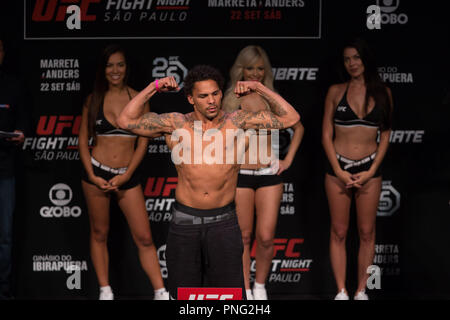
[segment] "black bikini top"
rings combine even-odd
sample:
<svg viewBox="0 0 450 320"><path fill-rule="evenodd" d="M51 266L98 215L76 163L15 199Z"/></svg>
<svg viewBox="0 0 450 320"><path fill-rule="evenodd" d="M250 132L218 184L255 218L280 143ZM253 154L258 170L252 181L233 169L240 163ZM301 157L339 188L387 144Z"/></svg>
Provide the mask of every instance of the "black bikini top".
<svg viewBox="0 0 450 320"><path fill-rule="evenodd" d="M106 118L104 114L103 107L103 101L102 104L99 110L96 120L95 129L97 137L98 136L119 136L134 137L137 136L133 133L116 127L111 124ZM127 87L127 92L130 99L131 100L132 98Z"/></svg>
<svg viewBox="0 0 450 320"><path fill-rule="evenodd" d="M350 106L347 100L348 85L345 92L341 100L336 108L334 115L334 124L338 126L350 127L357 126L362 126L367 127L376 128L380 127L383 117L383 112L381 107L376 104L371 111L362 118L359 118Z"/></svg>

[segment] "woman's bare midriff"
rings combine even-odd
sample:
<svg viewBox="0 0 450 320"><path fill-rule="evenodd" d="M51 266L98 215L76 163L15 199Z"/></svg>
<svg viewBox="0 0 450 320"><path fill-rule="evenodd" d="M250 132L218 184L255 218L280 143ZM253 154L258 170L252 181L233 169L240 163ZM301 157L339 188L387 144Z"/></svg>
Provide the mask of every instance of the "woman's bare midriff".
<svg viewBox="0 0 450 320"><path fill-rule="evenodd" d="M136 137L126 137L108 136L104 137L100 136L97 136L97 142L95 146L92 151L92 156L99 162L112 168L127 167L134 153Z"/></svg>
<svg viewBox="0 0 450 320"><path fill-rule="evenodd" d="M341 155L349 159L356 160L363 158L374 153L377 149L378 145L376 140L378 132L377 128L371 128L359 126L355 127L345 127L335 126L335 138L333 142L337 154Z"/></svg>

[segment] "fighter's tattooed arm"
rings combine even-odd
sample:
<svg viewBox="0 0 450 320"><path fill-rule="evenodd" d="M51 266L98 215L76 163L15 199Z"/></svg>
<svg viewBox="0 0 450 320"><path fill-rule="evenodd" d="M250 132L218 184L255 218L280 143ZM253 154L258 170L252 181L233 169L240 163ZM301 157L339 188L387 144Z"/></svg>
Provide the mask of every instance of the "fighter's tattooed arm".
<svg viewBox="0 0 450 320"><path fill-rule="evenodd" d="M266 110L257 112L253 112L241 110L239 110L230 114L230 119L235 126L239 128L248 129L281 129L285 128L284 124L271 112Z"/></svg>
<svg viewBox="0 0 450 320"><path fill-rule="evenodd" d="M266 96L268 97L265 97L273 114L279 117L282 117L287 115L288 114L286 111L280 104L277 100L270 96Z"/></svg>
<svg viewBox="0 0 450 320"><path fill-rule="evenodd" d="M131 131L139 135L155 138L164 134L168 134L172 133L175 129L182 128L186 120L184 115L180 113L172 113L158 114L151 112L145 114L137 120L128 124L126 129Z"/></svg>
<svg viewBox="0 0 450 320"><path fill-rule="evenodd" d="M179 119L179 116L171 116L167 114L163 115L159 115L154 113L145 113L144 106L151 97L158 92L177 91L179 88L173 76L169 77L158 79L151 83L134 97L129 101L116 120L119 127L126 130L129 130L139 135L150 137L155 137L174 129L175 124L170 121L172 119Z"/></svg>
<svg viewBox="0 0 450 320"><path fill-rule="evenodd" d="M254 113L247 111L239 110L232 113L233 123L237 126L244 129L248 128L263 129L279 129L291 127L300 120L300 116L293 106L278 94L263 85L262 83L253 81L238 81L236 85L235 92L238 96L245 96L251 93L256 93L266 101L271 111L261 111ZM253 103L257 103L255 99Z"/></svg>

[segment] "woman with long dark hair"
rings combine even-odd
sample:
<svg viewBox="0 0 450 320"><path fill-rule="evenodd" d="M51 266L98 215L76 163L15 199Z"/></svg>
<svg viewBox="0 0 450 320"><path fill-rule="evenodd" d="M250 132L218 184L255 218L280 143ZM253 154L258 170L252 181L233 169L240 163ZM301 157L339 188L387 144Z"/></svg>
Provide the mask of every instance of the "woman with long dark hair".
<svg viewBox="0 0 450 320"><path fill-rule="evenodd" d="M368 277L367 269L373 262L375 246L375 223L381 188L381 164L388 148L391 129L392 97L390 89L381 81L372 55L365 41L361 39L354 39L344 45L342 53L345 72L345 82L333 85L329 89L326 97L322 131L322 143L328 159L328 165L325 177L325 187L331 216L330 245L330 256L332 267L338 290L335 300L348 300L349 296L345 286L346 276L346 240L352 196L355 197L358 230L360 242L358 257L358 286L354 296L354 300L369 300L365 290ZM379 143L376 142L379 133Z"/></svg>
<svg viewBox="0 0 450 320"><path fill-rule="evenodd" d="M109 260L107 245L109 226L109 211L111 195L115 194L118 203L127 220L134 240L138 249L139 257L142 266L150 280L155 292L154 300L167 300L169 296L164 286L154 244L153 244L143 192L136 171L147 150L148 139L144 137L139 137L118 127L116 121L123 107L138 93L127 85L129 70L124 50L119 45L110 45L104 49L101 62L98 67L93 92L88 97L83 107L81 124L79 136L79 150L83 167L82 176L82 187L87 204L90 222L90 244L91 256L100 287L100 300L112 300L114 295L109 284L108 264ZM93 139L92 152L89 151L89 138ZM149 112L148 103L145 107L145 112Z"/></svg>

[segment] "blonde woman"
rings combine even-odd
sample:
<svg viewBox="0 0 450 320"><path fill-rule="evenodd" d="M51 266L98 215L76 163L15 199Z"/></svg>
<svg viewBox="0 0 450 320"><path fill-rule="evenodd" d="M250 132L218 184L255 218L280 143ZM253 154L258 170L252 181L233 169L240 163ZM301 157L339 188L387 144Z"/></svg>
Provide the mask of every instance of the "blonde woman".
<svg viewBox="0 0 450 320"><path fill-rule="evenodd" d="M244 246L243 263L245 286L248 299L267 300L267 294L265 284L271 266L273 255L273 243L281 199L283 191L283 184L280 174L290 167L303 137L304 128L300 121L293 126L294 132L287 154L284 159L274 162L275 164L265 164L259 159L254 163L250 163L248 150L245 156L246 161L241 166L239 174L235 201L239 223L241 229ZM274 91L272 68L267 54L261 47L252 45L242 49L238 55L230 71L230 85L226 91L223 100L223 111L232 112L238 109L255 112L268 109L267 102L255 95L250 95L239 98L234 94L234 85L239 81L257 81ZM255 232L256 244L256 271L253 292L250 285L250 249L255 215L256 217L256 228ZM267 137L267 146L271 145L270 131ZM258 139L262 138L258 133Z"/></svg>

